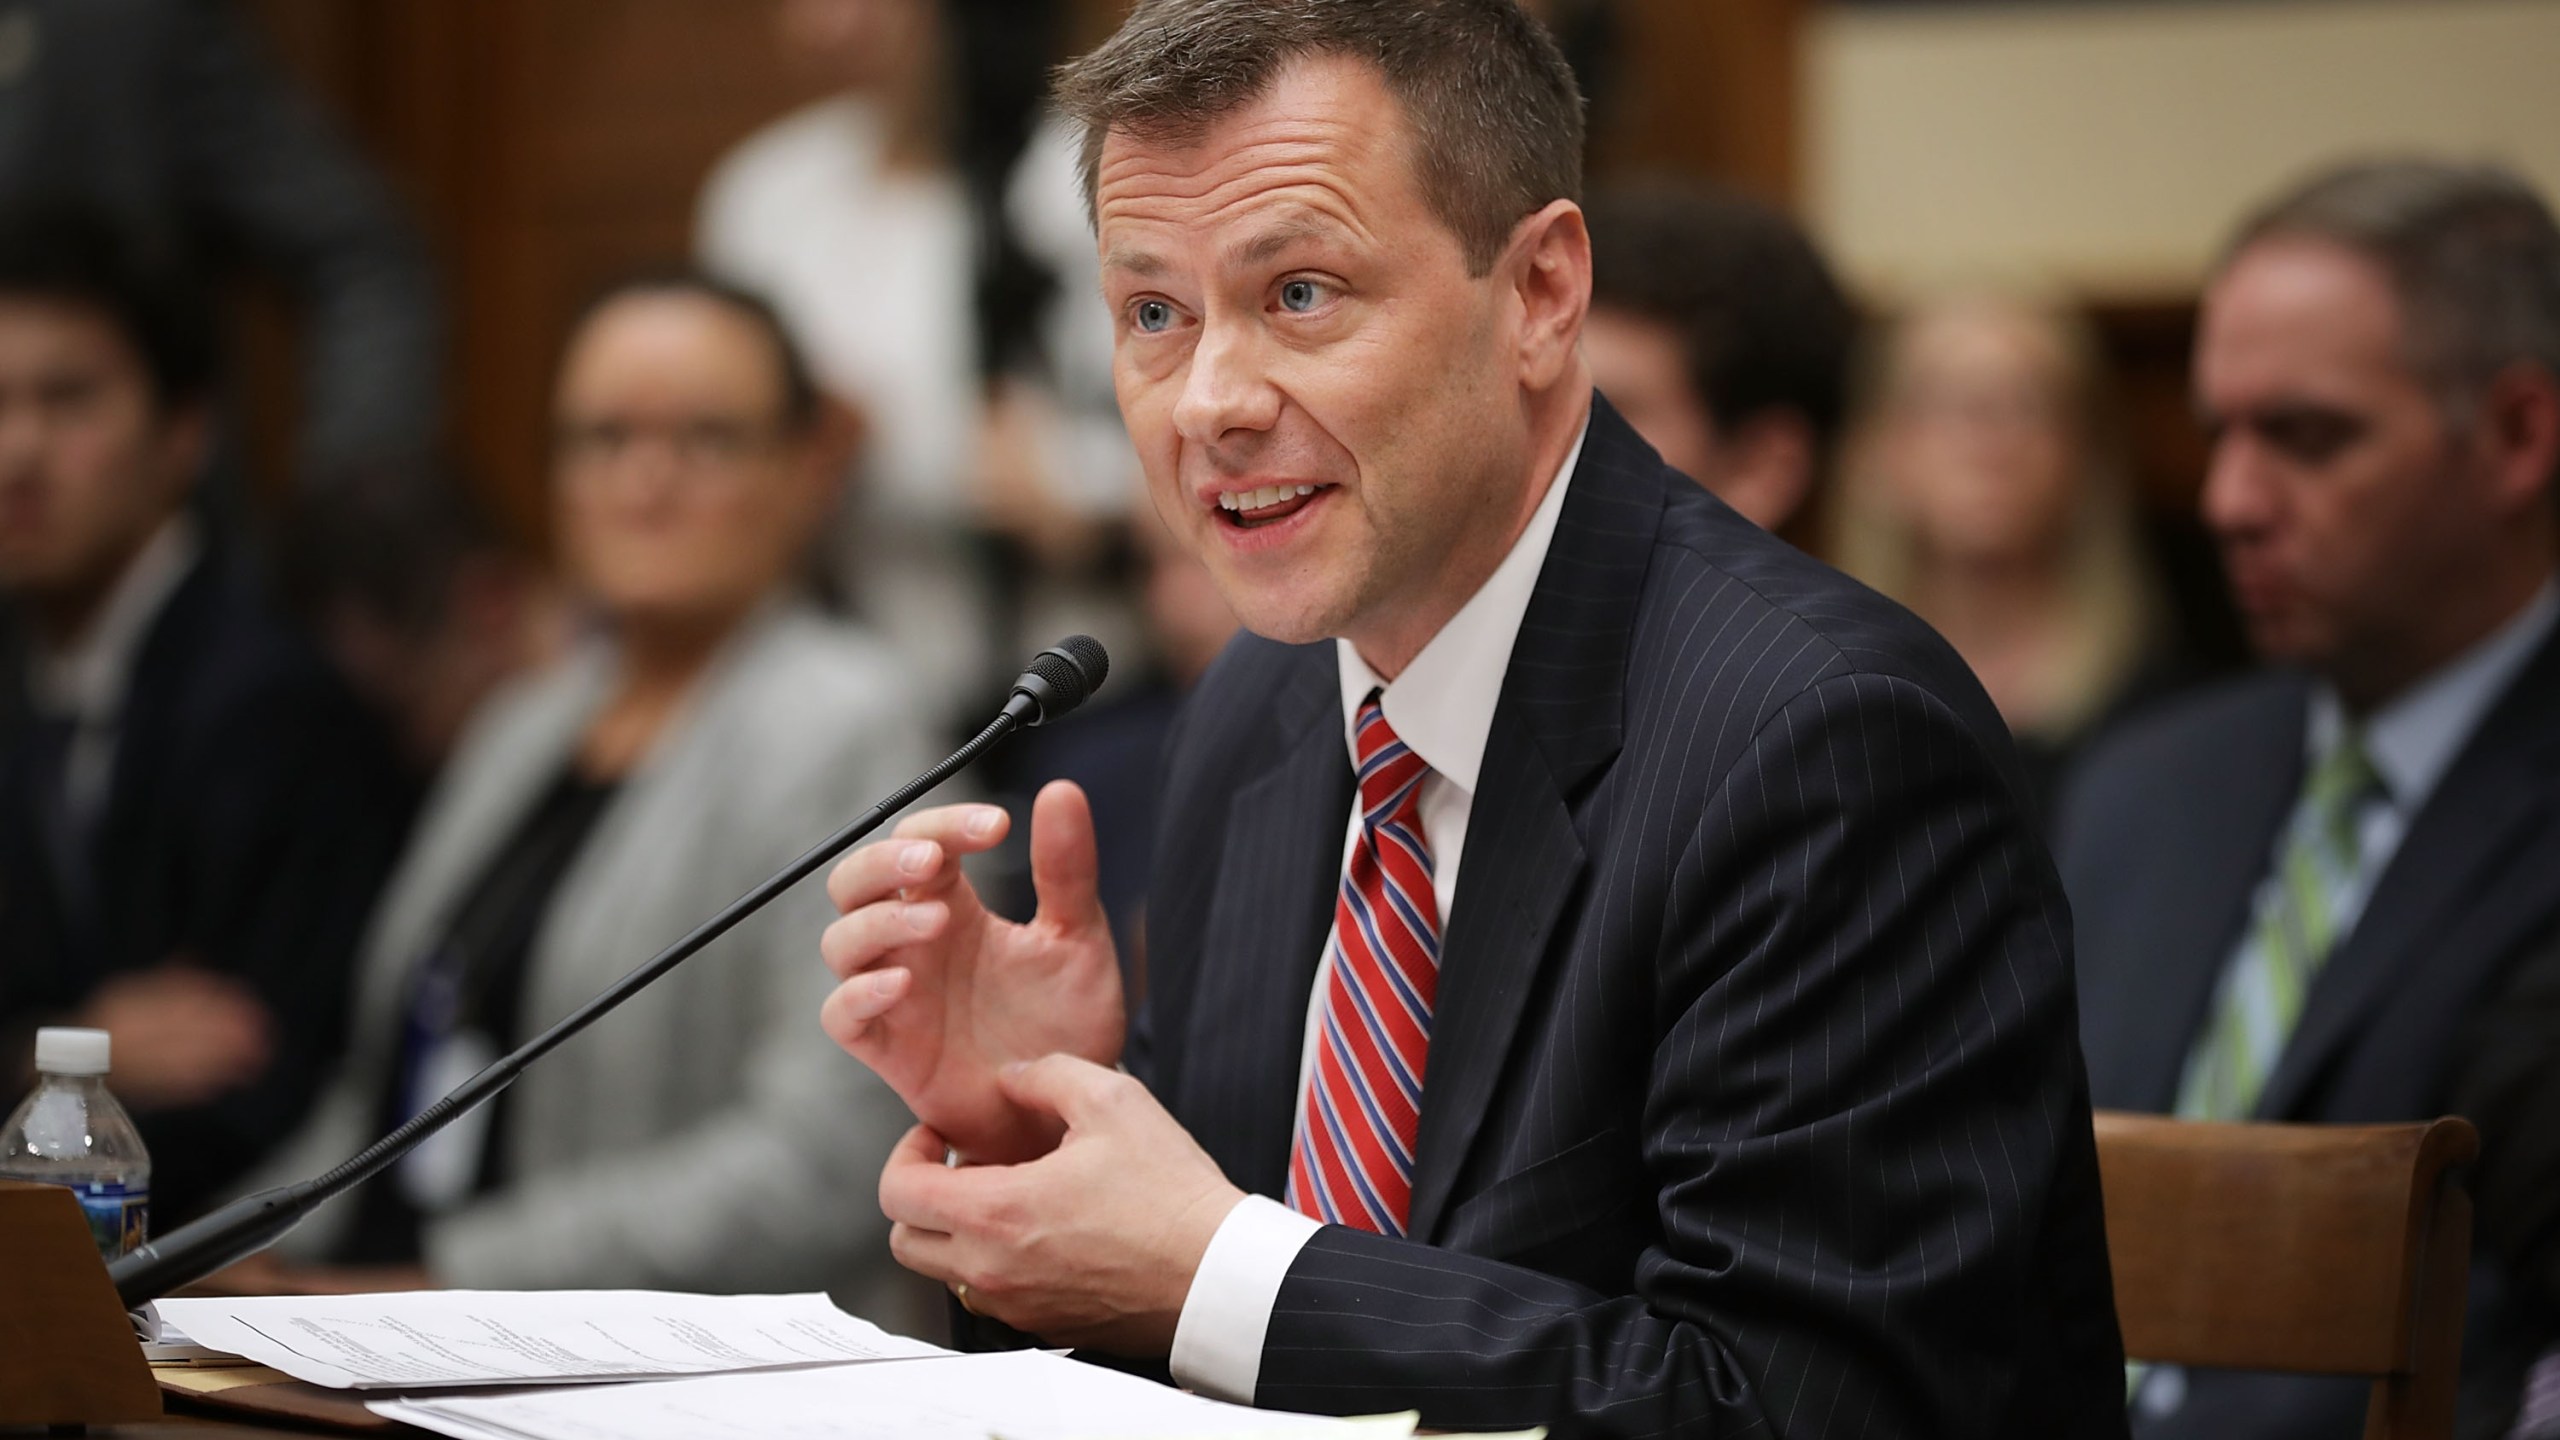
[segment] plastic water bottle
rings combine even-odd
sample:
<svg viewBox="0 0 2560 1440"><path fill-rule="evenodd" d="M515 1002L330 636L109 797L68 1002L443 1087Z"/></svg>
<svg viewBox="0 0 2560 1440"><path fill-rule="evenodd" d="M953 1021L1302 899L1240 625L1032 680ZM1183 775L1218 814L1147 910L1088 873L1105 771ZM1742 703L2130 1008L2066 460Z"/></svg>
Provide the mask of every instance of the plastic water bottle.
<svg viewBox="0 0 2560 1440"><path fill-rule="evenodd" d="M130 1117L104 1086L110 1060L110 1036L103 1030L56 1027L39 1030L35 1046L40 1082L0 1131L0 1178L64 1185L77 1194L101 1254L112 1261L147 1239L150 1162Z"/></svg>

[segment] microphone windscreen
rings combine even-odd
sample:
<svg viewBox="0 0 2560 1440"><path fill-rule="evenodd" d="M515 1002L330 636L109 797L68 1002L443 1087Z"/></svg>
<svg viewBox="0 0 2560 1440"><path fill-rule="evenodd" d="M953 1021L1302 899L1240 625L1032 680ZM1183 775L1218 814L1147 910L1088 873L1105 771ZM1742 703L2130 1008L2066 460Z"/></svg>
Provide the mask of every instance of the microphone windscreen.
<svg viewBox="0 0 2560 1440"><path fill-rule="evenodd" d="M1053 722L1076 708L1098 690L1108 675L1109 661L1105 647L1088 635L1073 635L1033 656L1026 673L1044 683L1046 690L1041 696L1041 723Z"/></svg>

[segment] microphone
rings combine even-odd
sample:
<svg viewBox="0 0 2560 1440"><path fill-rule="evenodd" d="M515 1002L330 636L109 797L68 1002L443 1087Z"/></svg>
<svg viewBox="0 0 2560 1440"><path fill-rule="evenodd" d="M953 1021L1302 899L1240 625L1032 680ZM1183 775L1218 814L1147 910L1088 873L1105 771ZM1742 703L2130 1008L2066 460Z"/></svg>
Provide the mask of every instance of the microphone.
<svg viewBox="0 0 2560 1440"><path fill-rule="evenodd" d="M501 1091L532 1063L665 974L976 759L1011 731L1052 723L1083 703L1105 681L1109 662L1105 648L1088 636L1076 635L1038 653L1014 683L1000 714L967 743L552 1026L493 1063L355 1156L321 1176L242 1197L133 1250L108 1266L124 1306L133 1310L273 1244L311 1211L392 1165L432 1134Z"/></svg>

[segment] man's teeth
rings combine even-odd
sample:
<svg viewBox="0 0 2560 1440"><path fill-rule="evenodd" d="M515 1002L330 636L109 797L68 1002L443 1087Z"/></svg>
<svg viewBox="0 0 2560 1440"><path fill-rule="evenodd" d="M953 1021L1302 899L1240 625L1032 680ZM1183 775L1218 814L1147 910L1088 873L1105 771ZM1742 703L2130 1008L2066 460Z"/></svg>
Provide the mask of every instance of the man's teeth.
<svg viewBox="0 0 2560 1440"><path fill-rule="evenodd" d="M1227 492L1219 495L1218 502L1221 508L1230 512L1248 512L1272 507L1294 497L1313 495L1317 487L1312 485L1280 486L1268 486L1245 492Z"/></svg>

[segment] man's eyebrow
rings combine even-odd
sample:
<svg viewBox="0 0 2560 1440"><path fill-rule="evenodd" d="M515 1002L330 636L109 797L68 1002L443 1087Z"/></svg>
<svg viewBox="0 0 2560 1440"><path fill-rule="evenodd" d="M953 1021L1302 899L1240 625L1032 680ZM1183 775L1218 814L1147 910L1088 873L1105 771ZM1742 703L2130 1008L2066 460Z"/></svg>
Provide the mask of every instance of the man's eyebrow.
<svg viewBox="0 0 2560 1440"><path fill-rule="evenodd" d="M1133 250L1125 246L1116 246L1103 257L1104 268L1123 272L1142 277L1153 277L1161 274L1168 268L1162 257L1145 251Z"/></svg>
<svg viewBox="0 0 2560 1440"><path fill-rule="evenodd" d="M1301 241L1326 238L1334 228L1314 216L1301 216L1280 223L1234 248L1230 253L1234 263L1247 266L1266 262Z"/></svg>

